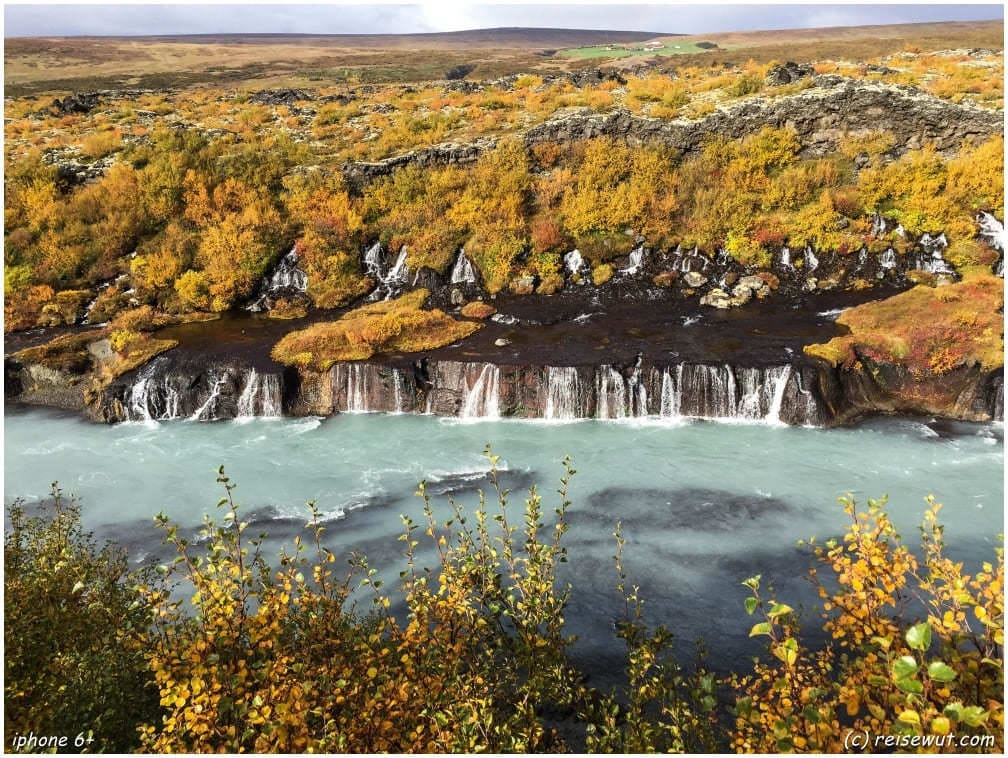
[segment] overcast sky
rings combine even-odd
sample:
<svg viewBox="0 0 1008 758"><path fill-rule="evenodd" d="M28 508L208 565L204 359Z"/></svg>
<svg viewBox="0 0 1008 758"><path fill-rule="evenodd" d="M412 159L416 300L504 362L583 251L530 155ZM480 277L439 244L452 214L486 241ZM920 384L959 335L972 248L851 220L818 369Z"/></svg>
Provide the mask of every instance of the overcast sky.
<svg viewBox="0 0 1008 758"><path fill-rule="evenodd" d="M719 31L816 27L932 21L1002 19L1002 3L960 5L879 3L872 5L841 4L733 5L662 2L647 4L522 3L492 4L427 2L418 4L360 3L292 4L105 4L22 4L4 0L5 36L124 35L221 33L415 33L512 26L649 31L671 33L701 33Z"/></svg>

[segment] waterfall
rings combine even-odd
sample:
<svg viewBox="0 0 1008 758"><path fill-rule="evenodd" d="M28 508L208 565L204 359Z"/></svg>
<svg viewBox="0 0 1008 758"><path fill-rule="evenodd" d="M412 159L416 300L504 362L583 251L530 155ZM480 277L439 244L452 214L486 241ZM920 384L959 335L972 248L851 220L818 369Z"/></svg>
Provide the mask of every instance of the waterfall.
<svg viewBox="0 0 1008 758"><path fill-rule="evenodd" d="M999 277L1004 278L1004 255L1006 243L1008 238L1002 222L998 221L991 213L982 212L977 215L976 220L980 227L978 235L981 240L993 248L999 251L1000 255L993 268L993 272Z"/></svg>
<svg viewBox="0 0 1008 758"><path fill-rule="evenodd" d="M741 395L734 416L747 419L756 419L761 417L761 397L763 386L761 372L757 369L737 368L739 383L741 387Z"/></svg>
<svg viewBox="0 0 1008 758"><path fill-rule="evenodd" d="M299 257L295 247L278 264L269 281L270 290L292 289L303 292L307 289L308 280L306 272L298 268Z"/></svg>
<svg viewBox="0 0 1008 758"><path fill-rule="evenodd" d="M190 416L190 420L195 421L200 421L215 420L215 405L221 395L222 388L227 384L228 380L227 371L214 378L214 383L209 395L203 404Z"/></svg>
<svg viewBox="0 0 1008 758"><path fill-rule="evenodd" d="M624 268L620 269L619 274L626 276L635 276L644 264L645 256L645 251L643 246L639 246L630 251L628 265Z"/></svg>
<svg viewBox="0 0 1008 758"><path fill-rule="evenodd" d="M137 381L132 385L130 393L129 414L133 420L152 421L153 417L151 413L149 404L150 400L150 386L152 381L150 377L138 377Z"/></svg>
<svg viewBox="0 0 1008 758"><path fill-rule="evenodd" d="M576 367L555 367L547 367L546 386L547 397L544 414L544 419L557 420L574 419L578 417L579 382Z"/></svg>
<svg viewBox="0 0 1008 758"><path fill-rule="evenodd" d="M238 400L236 418L243 418L266 417L274 418L282 416L281 385L279 376L275 374L267 374L261 375L254 369L250 369L242 392Z"/></svg>
<svg viewBox="0 0 1008 758"><path fill-rule="evenodd" d="M268 307L268 298L292 292L301 293L306 292L308 285L308 278L307 273L298 267L299 256L295 245L278 263L271 275L264 277L260 285L258 297L245 309L254 312L259 312Z"/></svg>
<svg viewBox="0 0 1008 758"><path fill-rule="evenodd" d="M790 364L765 368L733 367L726 365L678 364L662 371L660 413L662 418L676 418L686 416L712 419L762 421L769 424L779 424L786 389L793 374ZM816 410L812 399L812 411Z"/></svg>
<svg viewBox="0 0 1008 758"><path fill-rule="evenodd" d="M492 364L485 364L474 384L468 390L460 412L460 417L468 419L477 418L496 419L500 418L499 395L500 368Z"/></svg>
<svg viewBox="0 0 1008 758"><path fill-rule="evenodd" d="M387 285L400 284L406 280L408 272L406 264L407 258L407 247L403 245L397 258L392 268L383 282Z"/></svg>
<svg viewBox="0 0 1008 758"><path fill-rule="evenodd" d="M395 413L402 413L406 411L403 402L404 398L405 378L401 371L393 368L392 372L393 380Z"/></svg>
<svg viewBox="0 0 1008 758"><path fill-rule="evenodd" d="M683 364L678 364L676 368L676 376L675 380L667 367L662 373L662 389L660 409L660 415L667 418L672 417L679 417L681 413L681 390L683 378Z"/></svg>
<svg viewBox="0 0 1008 758"><path fill-rule="evenodd" d="M364 253L364 264L365 272L378 281L384 280L384 272L383 270L384 262L382 246L380 242L377 242Z"/></svg>
<svg viewBox="0 0 1008 758"><path fill-rule="evenodd" d="M368 376L367 367L363 364L348 364L346 368L346 412L368 412L368 393L367 380Z"/></svg>
<svg viewBox="0 0 1008 758"><path fill-rule="evenodd" d="M600 419L617 418L624 418L627 414L627 396L624 378L619 372L609 365L604 365L599 368L596 374L596 411L595 416Z"/></svg>
<svg viewBox="0 0 1008 758"><path fill-rule="evenodd" d="M806 246L804 255L805 259L805 269L807 273L811 273L817 269L819 265L819 261L811 247L812 246Z"/></svg>
<svg viewBox="0 0 1008 758"><path fill-rule="evenodd" d="M789 365L785 365L782 370L778 368L767 370L771 373L776 372L778 374L775 379L772 399L768 410L765 419L768 423L782 424L780 415L783 403L784 393L793 368Z"/></svg>
<svg viewBox="0 0 1008 758"><path fill-rule="evenodd" d="M579 250L575 249L564 255L564 264L571 275L576 274L581 270L584 265L584 261Z"/></svg>
<svg viewBox="0 0 1008 758"><path fill-rule="evenodd" d="M885 234L887 226L885 219L877 212L875 212L872 219L871 234L873 237L878 238Z"/></svg>
<svg viewBox="0 0 1008 758"><path fill-rule="evenodd" d="M897 263L895 250L890 247L879 256L879 265L884 270L892 269L896 268Z"/></svg>
<svg viewBox="0 0 1008 758"><path fill-rule="evenodd" d="M457 258L451 273L451 284L475 284L477 280L474 268L472 263L467 256L464 250L460 248Z"/></svg>
<svg viewBox="0 0 1008 758"><path fill-rule="evenodd" d="M378 285L369 299L374 300L383 299L387 300L397 295L408 280L407 255L407 247L403 245L393 265L386 273L385 268L386 263L381 243L377 242L364 253L364 268L367 274L377 281Z"/></svg>
<svg viewBox="0 0 1008 758"><path fill-rule="evenodd" d="M1003 223L999 221L991 214L986 212L982 212L977 215L977 222L979 225L979 236L985 243L998 250L1004 252L1008 236L1004 229Z"/></svg>
<svg viewBox="0 0 1008 758"><path fill-rule="evenodd" d="M783 246L781 250L780 261L781 267L790 269L792 266L790 256L790 250L788 246Z"/></svg>
<svg viewBox="0 0 1008 758"><path fill-rule="evenodd" d="M181 396L178 390L172 383L167 375L162 373L169 364L165 358L158 358L147 365L140 371L124 398L126 418L130 420L147 421L167 420L180 417Z"/></svg>
<svg viewBox="0 0 1008 758"><path fill-rule="evenodd" d="M929 233L924 233L918 243L922 250L917 257L915 263L917 269L933 274L955 274L955 270L944 260L943 255L949 244L943 232L938 237L932 238Z"/></svg>

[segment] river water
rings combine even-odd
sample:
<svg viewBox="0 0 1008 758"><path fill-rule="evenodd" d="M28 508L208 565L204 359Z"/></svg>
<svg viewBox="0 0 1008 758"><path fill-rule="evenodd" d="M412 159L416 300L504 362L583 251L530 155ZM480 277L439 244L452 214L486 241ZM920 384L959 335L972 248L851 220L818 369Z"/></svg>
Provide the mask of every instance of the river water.
<svg viewBox="0 0 1008 758"><path fill-rule="evenodd" d="M971 566L992 558L1003 524L1004 472L1003 426L941 423L927 420L876 420L848 430L645 419L564 423L505 421L470 422L420 415L345 414L329 418L267 419L211 423L182 421L98 425L61 413L8 407L5 422L5 499L43 500L52 481L80 498L84 522L97 536L124 544L134 562L171 559L151 518L162 510L192 535L223 493L214 481L220 464L238 485L235 495L256 529L283 543L302 529L309 499L329 517L328 540L339 552L361 551L392 585L403 567L400 513L423 518L416 483L426 478L439 514L447 514L448 495L473 508L489 466L481 451L489 441L501 457L502 479L513 491L513 520L519 523L522 491L538 483L546 512L552 514L564 456L569 454L577 471L569 489L569 560L561 577L575 586L566 621L579 640L576 650L601 677L618 665L612 627L623 606L615 590L613 529L621 521L627 541L626 566L631 582L640 584L648 618L671 626L683 654L702 635L718 668L745 667L745 656L755 651L742 605L746 592L739 582L757 572L774 585L781 599L808 612L810 634L815 628L814 597L803 578L813 559L797 540L841 535L845 517L835 498L849 492L859 500L888 494L890 512L907 540L914 544L928 493L945 504L942 515L950 551ZM432 550L419 557L434 566Z"/></svg>

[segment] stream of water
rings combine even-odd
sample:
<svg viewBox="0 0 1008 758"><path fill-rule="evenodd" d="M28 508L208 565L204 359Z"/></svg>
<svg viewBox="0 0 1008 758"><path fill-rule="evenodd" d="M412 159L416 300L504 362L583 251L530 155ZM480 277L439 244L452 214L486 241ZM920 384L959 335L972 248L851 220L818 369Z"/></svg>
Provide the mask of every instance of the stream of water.
<svg viewBox="0 0 1008 758"><path fill-rule="evenodd" d="M612 563L614 527L621 521L627 541L626 565L631 581L640 584L649 619L669 624L686 652L693 638L703 635L717 664L730 668L752 652L740 581L760 572L791 605L815 603L803 576L812 559L795 541L841 535L845 518L835 498L850 491L859 501L888 494L890 511L907 540L914 544L928 493L945 504L942 514L950 550L970 566L991 558L1003 525L1003 426L942 423L924 420L878 420L845 430L647 418L563 423L498 420L471 421L418 415L344 414L329 418L243 419L231 422L132 422L107 427L53 412L8 407L5 422L5 502L44 500L53 481L80 498L84 523L100 537L123 543L134 561L171 559L151 518L162 510L192 535L223 493L215 482L218 465L239 485L235 494L257 531L268 531L276 541L288 541L305 524L305 502L313 499L330 520L327 538L339 552L362 551L393 585L403 566L400 513L420 519L422 503L414 494L420 479L426 479L440 515L448 514L448 495L474 508L477 488L487 490L485 445L491 441L517 512L526 488L538 483L546 513L552 513L564 455L571 455L577 472L569 489L569 560L561 577L575 585L566 621L579 640L577 650L603 671L617 665L612 623L622 610ZM434 551L426 550L420 559L434 566Z"/></svg>

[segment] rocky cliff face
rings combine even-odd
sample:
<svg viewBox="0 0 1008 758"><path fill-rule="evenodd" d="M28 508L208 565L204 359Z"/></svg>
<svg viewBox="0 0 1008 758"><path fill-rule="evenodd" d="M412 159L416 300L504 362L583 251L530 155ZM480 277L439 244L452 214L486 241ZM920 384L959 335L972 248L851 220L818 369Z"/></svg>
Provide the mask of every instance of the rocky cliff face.
<svg viewBox="0 0 1008 758"><path fill-rule="evenodd" d="M975 366L960 367L945 374L916 375L904 366L877 362L863 355L857 367L846 369L820 365L817 380L819 394L833 423L845 423L863 416L881 413L937 416L974 421L1004 420L1004 398L1003 367L986 373Z"/></svg>
<svg viewBox="0 0 1008 758"><path fill-rule="evenodd" d="M178 364L163 356L108 388L92 412L105 421L187 419L202 421L278 415L328 415L347 412L424 413L470 419L492 419L506 417L570 420L585 418L613 419L635 417L735 419L769 423L824 425L830 422L829 411L817 396L815 370L810 366L783 365L755 367L695 363L655 364L642 356L627 365L565 366L497 365L493 363L422 359L410 365L383 363L337 363L327 372L263 374L234 363L212 365Z"/></svg>
<svg viewBox="0 0 1008 758"><path fill-rule="evenodd" d="M563 142L607 136L631 142L656 142L673 147L685 155L698 150L709 135L716 134L737 139L769 126L794 128L799 137L805 157L818 157L834 151L843 134L882 130L894 135L893 157L932 141L941 152L957 150L964 140L1003 133L1003 118L1000 113L968 104L955 104L924 93L912 87L868 83L839 76L815 76L812 87L797 94L775 98L755 97L724 107L699 120L642 118L622 109L602 114L585 108L561 114L524 132L522 138L527 146L550 141ZM343 167L349 181L358 186L410 163L422 166L469 163L496 146L496 139L484 138L468 144L447 143L413 151L378 162L348 164Z"/></svg>

